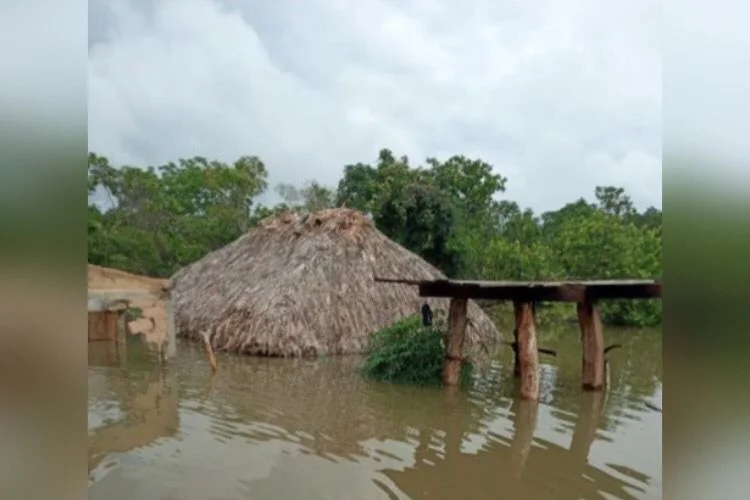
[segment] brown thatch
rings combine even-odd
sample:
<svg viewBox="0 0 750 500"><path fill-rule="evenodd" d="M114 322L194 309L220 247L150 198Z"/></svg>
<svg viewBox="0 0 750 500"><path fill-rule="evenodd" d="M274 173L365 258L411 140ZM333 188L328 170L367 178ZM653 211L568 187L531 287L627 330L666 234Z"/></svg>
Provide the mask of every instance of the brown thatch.
<svg viewBox="0 0 750 500"><path fill-rule="evenodd" d="M376 229L370 220L360 213L349 209L329 209L307 215L289 213L263 220L257 227L230 244L179 271L172 277L175 320L178 335L199 339L202 331L208 332L214 349L273 356L295 356L362 353L366 350L370 334L418 311L425 299L420 298L414 286L374 282L373 276L414 279L445 278L443 274L418 256L392 241ZM475 303L469 303L468 347L492 347L499 337L496 327ZM429 299L431 309L447 312L447 299Z"/></svg>

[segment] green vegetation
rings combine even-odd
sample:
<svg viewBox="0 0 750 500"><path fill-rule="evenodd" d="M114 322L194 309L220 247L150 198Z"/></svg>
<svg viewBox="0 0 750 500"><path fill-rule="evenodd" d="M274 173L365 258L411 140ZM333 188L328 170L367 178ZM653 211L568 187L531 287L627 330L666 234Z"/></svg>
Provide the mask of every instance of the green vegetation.
<svg viewBox="0 0 750 500"><path fill-rule="evenodd" d="M397 158L391 151L383 149L374 165L360 163L345 166L337 188L328 188L313 181L303 186L280 185L276 190L285 202L271 207L256 204L255 199L267 189L267 169L257 157L243 157L230 164L199 158L184 159L158 167L113 167L107 159L90 152L88 169L89 193L100 192L110 203L105 210L90 203L88 219L88 262L162 278L239 237L266 216L287 210L310 211L344 205L370 214L379 230L454 278L499 280L604 279L661 278L662 212L653 207L639 213L623 189L615 187L596 187L594 203L580 198L554 211L538 214L502 197L507 181L482 160L456 156L443 161L428 158L423 165L413 166L406 157ZM623 301L602 304L604 322L634 326L653 325L661 322L661 301ZM540 314L575 313L568 307L544 306Z"/></svg>
<svg viewBox="0 0 750 500"><path fill-rule="evenodd" d="M404 319L373 334L370 346L362 369L366 376L376 380L400 383L417 384L440 384L442 379L443 361L444 357L443 336L445 329L445 322L440 320L435 321L432 326L426 327L422 325L422 319L419 314ZM465 379L471 372L472 364L467 361L462 364L462 375Z"/></svg>

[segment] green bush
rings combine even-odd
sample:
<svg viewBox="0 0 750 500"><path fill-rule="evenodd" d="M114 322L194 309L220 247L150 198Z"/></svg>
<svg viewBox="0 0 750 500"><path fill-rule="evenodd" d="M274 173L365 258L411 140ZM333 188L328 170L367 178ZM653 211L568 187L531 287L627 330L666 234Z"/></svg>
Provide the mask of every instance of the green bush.
<svg viewBox="0 0 750 500"><path fill-rule="evenodd" d="M423 327L421 315L414 315L399 321L373 334L370 341L370 348L365 358L363 369L365 376L376 380L409 384L428 385L441 383L444 358L443 332L445 327L444 321L436 319L432 326ZM465 380L471 372L472 364L466 360L462 367L462 378Z"/></svg>

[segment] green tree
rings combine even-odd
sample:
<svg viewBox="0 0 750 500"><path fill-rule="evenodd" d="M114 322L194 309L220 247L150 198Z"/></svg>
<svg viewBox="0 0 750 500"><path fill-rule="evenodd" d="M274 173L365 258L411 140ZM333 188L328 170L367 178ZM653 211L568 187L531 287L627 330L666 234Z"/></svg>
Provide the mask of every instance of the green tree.
<svg viewBox="0 0 750 500"><path fill-rule="evenodd" d="M606 213L625 219L633 217L636 213L630 198L625 192L624 188L611 186L599 186L595 188L595 195L600 209Z"/></svg>
<svg viewBox="0 0 750 500"><path fill-rule="evenodd" d="M546 212L542 214L541 218L542 228L542 234L545 239L549 241L557 234L560 228L566 221L577 218L584 218L591 217L597 210L597 205L587 202L585 199L581 198L576 201L565 205L560 210Z"/></svg>
<svg viewBox="0 0 750 500"><path fill-rule="evenodd" d="M302 185L282 184L275 188L284 201L274 206L261 206L254 201L267 187L267 170L259 158L247 155L229 164L196 156L156 167L112 166L107 158L90 152L88 160L88 192L104 198L104 206L88 204L88 262L154 276L169 276L176 270L229 243L267 217L287 211L310 212L343 205L367 213L384 234L419 255L451 277L493 280L523 280L660 278L662 212L653 207L638 213L625 189L608 185L595 188L593 203L583 198L539 215L511 200L497 198L505 192L507 180L484 161L455 155L443 161L428 157L423 165L411 166L409 159L382 148L374 165L359 163L345 166L335 191L312 180ZM661 320L661 304L657 301L606 301L602 308L605 322L635 325L655 324Z"/></svg>
<svg viewBox="0 0 750 500"><path fill-rule="evenodd" d="M168 276L177 269L228 243L250 228L252 200L265 189L267 172L262 162L257 157L242 157L231 164L207 160L200 157L184 159L158 167L139 168L127 166L116 168L110 165L107 159L94 153L89 153L89 193L101 189L110 205L104 212L90 207L89 257L90 262L154 276Z"/></svg>
<svg viewBox="0 0 750 500"><path fill-rule="evenodd" d="M375 167L360 163L346 166L337 190L337 203L372 214L376 226L388 236L443 270L448 275L454 277L465 275L467 270L466 261L462 256L469 250L477 234L487 237L496 223L497 203L493 197L505 189L506 178L492 172L492 166L485 162L455 155L444 162L428 157L425 166L411 168L408 157L397 158L390 150L382 149Z"/></svg>
<svg viewBox="0 0 750 500"><path fill-rule="evenodd" d="M631 222L624 221L614 214L598 211L588 217L578 217L567 220L559 230L554 242L555 248L559 253L561 266L565 271L565 279L657 279L661 277L661 238L654 229L641 229ZM629 301L607 301L602 306L602 313L605 321L612 323L636 325L645 325L658 323L661 318L661 305L659 301Z"/></svg>
<svg viewBox="0 0 750 500"><path fill-rule="evenodd" d="M660 236L661 235L662 221L662 212L654 207L650 207L642 213L636 213L633 218L634 223L641 228L645 228L657 230Z"/></svg>
<svg viewBox="0 0 750 500"><path fill-rule="evenodd" d="M315 181L312 181L299 188L291 184L281 183L276 188L277 193L284 199L285 205L296 211L305 212L313 212L325 209L336 207L336 193L331 189L321 185Z"/></svg>

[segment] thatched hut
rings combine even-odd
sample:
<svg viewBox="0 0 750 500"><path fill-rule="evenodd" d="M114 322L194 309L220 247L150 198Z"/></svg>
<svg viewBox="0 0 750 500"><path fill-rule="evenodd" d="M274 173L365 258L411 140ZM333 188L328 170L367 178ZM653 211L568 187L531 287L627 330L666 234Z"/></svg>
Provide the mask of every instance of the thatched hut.
<svg viewBox="0 0 750 500"><path fill-rule="evenodd" d="M306 215L291 213L265 219L255 228L235 241L177 272L172 278L175 321L178 335L199 339L203 331L208 333L214 349L270 356L302 356L326 354L356 354L366 351L370 334L407 316L417 313L423 301L414 286L374 282L374 276L414 279L445 278L439 270L379 232L368 218L359 212L348 209L330 209ZM492 347L499 337L496 327L476 304L470 302L467 347ZM434 311L441 310L447 313L448 301L444 299L427 300Z"/></svg>

